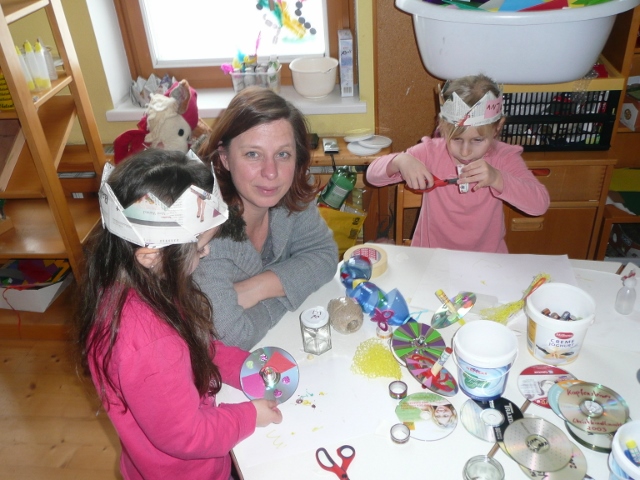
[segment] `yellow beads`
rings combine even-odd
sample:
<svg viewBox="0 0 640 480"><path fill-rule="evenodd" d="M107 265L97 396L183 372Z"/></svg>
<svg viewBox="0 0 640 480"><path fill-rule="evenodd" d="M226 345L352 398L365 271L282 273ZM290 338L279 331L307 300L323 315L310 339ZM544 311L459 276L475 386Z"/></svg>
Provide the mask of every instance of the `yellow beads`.
<svg viewBox="0 0 640 480"><path fill-rule="evenodd" d="M386 342L382 342L376 338L372 338L361 343L356 350L351 368L352 372L369 378L386 377L397 379L401 379L401 371L400 366L391 352Z"/></svg>

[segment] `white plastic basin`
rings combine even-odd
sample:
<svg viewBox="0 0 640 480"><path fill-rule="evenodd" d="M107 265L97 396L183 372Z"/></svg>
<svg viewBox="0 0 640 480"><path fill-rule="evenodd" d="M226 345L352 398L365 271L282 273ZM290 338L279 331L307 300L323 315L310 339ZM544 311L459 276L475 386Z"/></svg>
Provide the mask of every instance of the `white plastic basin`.
<svg viewBox="0 0 640 480"><path fill-rule="evenodd" d="M597 5L539 12L492 12L461 9L436 5L420 0L395 0L395 5L401 10L412 15L417 42L424 66L434 76L441 79L450 79L473 74L484 73L500 83L517 84L558 83L577 80L589 72L602 50L610 33L617 14L636 7L640 0L614 0Z"/></svg>

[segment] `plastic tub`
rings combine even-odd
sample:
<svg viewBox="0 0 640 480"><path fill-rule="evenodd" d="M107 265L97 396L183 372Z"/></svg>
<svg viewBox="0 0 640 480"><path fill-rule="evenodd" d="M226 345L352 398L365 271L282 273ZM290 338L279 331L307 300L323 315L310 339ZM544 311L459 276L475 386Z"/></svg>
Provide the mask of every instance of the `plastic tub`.
<svg viewBox="0 0 640 480"><path fill-rule="evenodd" d="M422 0L395 0L395 5L401 10L412 15L419 50L425 67L433 76L444 79L484 73L500 83L527 84L559 83L577 80L587 74L597 60L609 36L617 14L635 8L640 0L614 0L596 5L535 12L491 12L475 10L464 10L431 4Z"/></svg>
<svg viewBox="0 0 640 480"><path fill-rule="evenodd" d="M580 288L568 284L551 282L544 284L534 291L526 300L525 311L527 318L527 343L529 352L537 359L545 363L553 365L561 365L571 363L577 359L589 326L593 324L595 317L595 301L590 295ZM542 313L545 308L560 315L567 311L578 320L567 320L555 319Z"/></svg>
<svg viewBox="0 0 640 480"><path fill-rule="evenodd" d="M458 382L461 389L466 395L475 400L482 401L487 401L500 397L504 391L510 368L518 353L517 339L514 333L507 327L496 322L485 320L478 320L463 325L456 333L452 340L454 360L458 368Z"/></svg>
<svg viewBox="0 0 640 480"><path fill-rule="evenodd" d="M633 440L637 443L640 442L640 421L630 421L619 427L614 436L612 444L612 451L609 465L612 472L618 476L618 478L640 480L640 466L635 465L625 454L626 444L627 440Z"/></svg>

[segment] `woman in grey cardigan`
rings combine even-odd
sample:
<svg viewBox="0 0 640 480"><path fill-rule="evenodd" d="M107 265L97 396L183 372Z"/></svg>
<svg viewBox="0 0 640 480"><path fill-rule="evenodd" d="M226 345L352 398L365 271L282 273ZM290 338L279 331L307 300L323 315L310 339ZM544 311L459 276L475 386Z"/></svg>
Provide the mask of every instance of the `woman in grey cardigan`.
<svg viewBox="0 0 640 480"><path fill-rule="evenodd" d="M331 231L319 214L314 201L317 189L309 180L310 155L307 136L308 131L305 118L294 106L270 90L259 87L249 87L237 94L214 126L211 136L198 152L203 161L212 163L225 201L229 204L231 221L225 223L218 236L210 243L211 254L200 262L195 278L214 306L214 320L216 329L223 343L247 349L253 348L287 311L297 309L307 297L335 276L338 259L337 248Z"/></svg>

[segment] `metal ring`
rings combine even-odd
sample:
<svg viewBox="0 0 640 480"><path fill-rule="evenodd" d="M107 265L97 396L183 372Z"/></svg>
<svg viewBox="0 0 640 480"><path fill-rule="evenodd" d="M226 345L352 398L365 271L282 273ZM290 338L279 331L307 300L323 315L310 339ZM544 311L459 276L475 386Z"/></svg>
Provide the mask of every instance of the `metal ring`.
<svg viewBox="0 0 640 480"><path fill-rule="evenodd" d="M394 381L389 384L389 394L392 398L397 399L402 399L406 397L407 393L407 388L408 388L406 383L402 381Z"/></svg>
<svg viewBox="0 0 640 480"><path fill-rule="evenodd" d="M402 423L392 425L390 432L391 438L394 443L401 444L408 442L410 435L410 430L408 426Z"/></svg>

